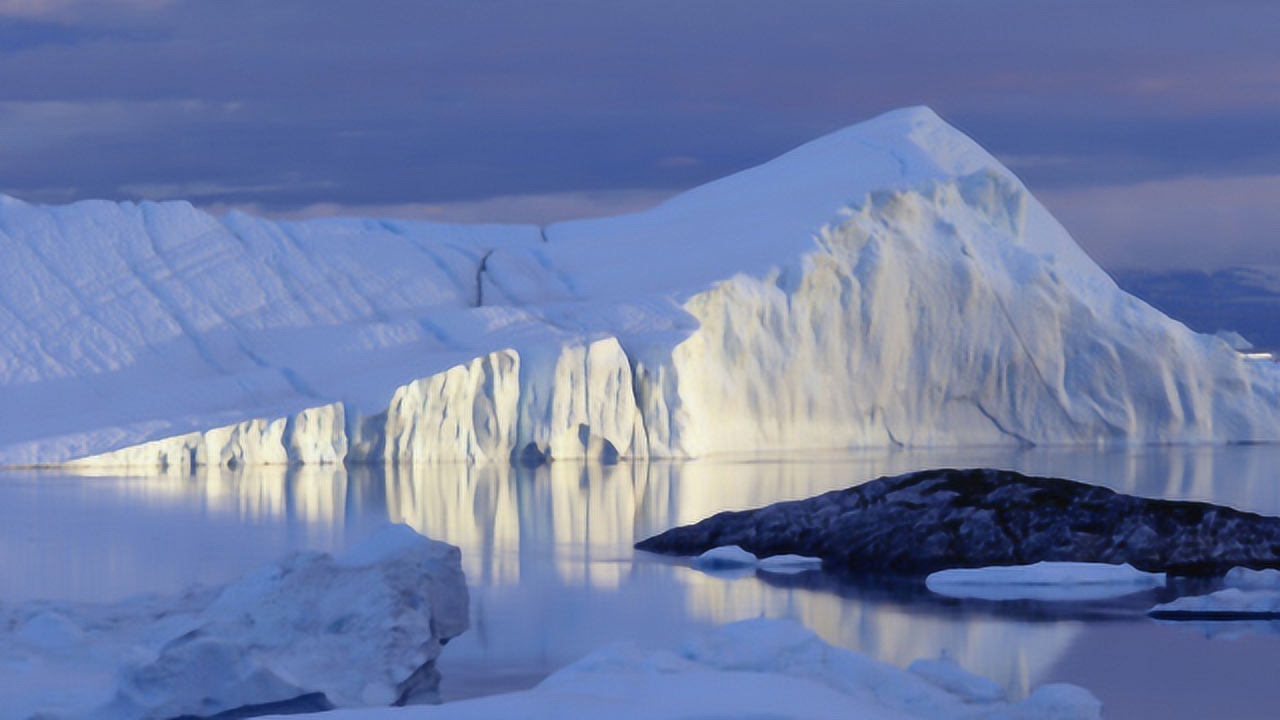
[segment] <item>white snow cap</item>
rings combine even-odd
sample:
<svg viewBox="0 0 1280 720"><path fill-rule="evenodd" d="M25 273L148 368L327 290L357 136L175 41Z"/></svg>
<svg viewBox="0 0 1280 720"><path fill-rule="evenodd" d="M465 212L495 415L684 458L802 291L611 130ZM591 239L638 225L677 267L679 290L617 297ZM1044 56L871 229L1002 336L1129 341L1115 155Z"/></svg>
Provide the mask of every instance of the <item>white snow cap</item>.
<svg viewBox="0 0 1280 720"><path fill-rule="evenodd" d="M811 142L762 165L689 191L645 213L549 226L463 226L355 218L273 223L236 213L216 219L186 204L84 202L62 207L0 204L0 404L27 409L0 422L0 465L80 461L82 467L185 468L195 464L502 461L553 458L677 457L898 445L1164 443L1280 440L1280 367L1246 363L1223 343L1191 331L1119 290L1009 170L926 107L894 111Z"/></svg>

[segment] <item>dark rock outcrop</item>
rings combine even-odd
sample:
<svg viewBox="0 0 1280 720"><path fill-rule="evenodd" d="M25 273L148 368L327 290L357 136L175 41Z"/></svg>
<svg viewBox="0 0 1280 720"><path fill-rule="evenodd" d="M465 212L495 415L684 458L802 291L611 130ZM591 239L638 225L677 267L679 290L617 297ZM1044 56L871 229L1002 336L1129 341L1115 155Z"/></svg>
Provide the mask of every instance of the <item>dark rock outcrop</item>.
<svg viewBox="0 0 1280 720"><path fill-rule="evenodd" d="M826 569L846 572L924 575L941 569L1026 564L1044 561L1128 563L1141 570L1191 576L1221 574L1233 566L1280 568L1280 520L1205 503L1145 499L1070 480L1024 476L1014 472L984 469L939 469L874 480L859 486L753 510L721 513L693 525L676 528L636 544L637 549L664 554L695 555L718 546L737 545L761 557L791 553L823 558Z"/></svg>

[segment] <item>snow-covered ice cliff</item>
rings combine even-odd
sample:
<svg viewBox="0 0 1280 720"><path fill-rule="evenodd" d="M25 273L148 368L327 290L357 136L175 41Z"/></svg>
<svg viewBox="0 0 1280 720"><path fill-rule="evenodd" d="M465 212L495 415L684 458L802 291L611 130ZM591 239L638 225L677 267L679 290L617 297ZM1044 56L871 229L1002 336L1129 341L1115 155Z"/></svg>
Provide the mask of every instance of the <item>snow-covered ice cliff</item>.
<svg viewBox="0 0 1280 720"><path fill-rule="evenodd" d="M1280 440L1280 369L1244 362L1220 339L1195 334L1120 290L1005 167L926 108L895 111L804 145L774 161L703 186L639 214L549 226L465 226L355 219L274 222L234 213L218 220L184 203L134 205L92 202L50 208L0 200L0 370L0 463L156 466L270 463L497 461L574 457L675 457L888 445L1166 443Z"/></svg>

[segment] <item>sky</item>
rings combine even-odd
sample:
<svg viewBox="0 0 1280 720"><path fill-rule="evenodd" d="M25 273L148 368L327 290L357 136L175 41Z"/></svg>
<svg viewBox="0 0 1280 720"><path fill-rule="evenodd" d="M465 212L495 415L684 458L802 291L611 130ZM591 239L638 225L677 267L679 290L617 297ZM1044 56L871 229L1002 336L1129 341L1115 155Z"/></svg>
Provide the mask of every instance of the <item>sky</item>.
<svg viewBox="0 0 1280 720"><path fill-rule="evenodd" d="M903 105L929 105L1011 167L1104 267L1161 269L1280 264L1280 3L1269 0L1067 0L522 0L0 0L0 192L32 202L187 199L216 213L235 208L280 218L353 213L466 221L540 222L637 210L690 187L762 162L818 136Z"/></svg>

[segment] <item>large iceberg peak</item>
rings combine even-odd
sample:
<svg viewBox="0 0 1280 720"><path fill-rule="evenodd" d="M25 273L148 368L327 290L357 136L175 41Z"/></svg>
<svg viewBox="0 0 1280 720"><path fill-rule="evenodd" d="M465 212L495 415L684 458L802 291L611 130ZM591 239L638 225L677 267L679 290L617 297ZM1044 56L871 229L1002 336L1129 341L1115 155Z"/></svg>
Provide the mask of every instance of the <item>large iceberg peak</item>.
<svg viewBox="0 0 1280 720"><path fill-rule="evenodd" d="M156 467L269 462L478 462L589 457L695 456L897 445L1280 441L1280 371L1244 362L1222 341L1199 336L1121 291L1006 167L927 107L897 110L819 138L768 162L685 192L649 210L625 216L534 226L463 226L366 218L279 222L232 213L219 221L187 204L78 203L67 207L4 206L0 218L0 405L38 409L0 423L0 463L48 463L88 457L88 463Z"/></svg>
<svg viewBox="0 0 1280 720"><path fill-rule="evenodd" d="M652 209L628 216L565 222L546 229L557 264L578 280L576 287L587 297L606 298L645 292L674 292L683 297L743 271L758 274L812 250L814 236L838 220L850 205L863 204L871 194L918 189L934 183L983 172L999 175L1019 192L1026 192L1020 181L988 152L925 106L893 111L813 140L763 164L689 190Z"/></svg>

